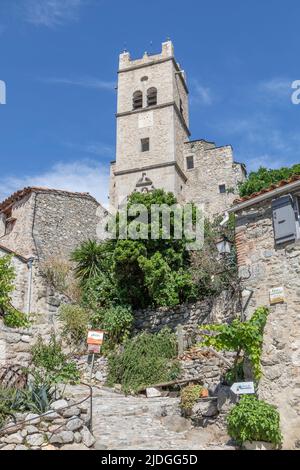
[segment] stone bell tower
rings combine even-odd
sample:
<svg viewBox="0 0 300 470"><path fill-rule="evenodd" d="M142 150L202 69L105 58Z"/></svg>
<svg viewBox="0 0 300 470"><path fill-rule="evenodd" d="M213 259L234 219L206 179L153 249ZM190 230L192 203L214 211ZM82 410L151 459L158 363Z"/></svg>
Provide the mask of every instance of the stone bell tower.
<svg viewBox="0 0 300 470"><path fill-rule="evenodd" d="M184 73L175 59L172 41L163 42L161 53L154 55L145 54L141 59L131 59L129 52L123 52L119 58L118 85L116 161L111 163L110 192L110 204L116 207L123 202L125 197L135 191L147 191L160 188L173 192L179 201L183 200L185 183L187 179L184 170L184 144L190 137L189 127L188 92Z"/></svg>

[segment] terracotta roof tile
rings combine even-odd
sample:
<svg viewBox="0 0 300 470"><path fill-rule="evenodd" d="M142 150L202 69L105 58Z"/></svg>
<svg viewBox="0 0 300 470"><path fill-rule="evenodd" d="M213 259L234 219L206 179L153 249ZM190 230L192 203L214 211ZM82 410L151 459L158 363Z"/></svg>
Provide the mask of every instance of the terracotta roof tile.
<svg viewBox="0 0 300 470"><path fill-rule="evenodd" d="M255 198L259 196L272 191L280 187L283 187L287 185L296 181L300 181L300 175L294 175L288 179L282 180L277 183L270 185L268 188L264 188L258 192L256 192L250 195L239 198L234 201L234 204L238 204Z"/></svg>
<svg viewBox="0 0 300 470"><path fill-rule="evenodd" d="M24 256L5 246L0 244L0 250L4 251L9 254L11 254L22 260L24 262L28 262L30 258Z"/></svg>
<svg viewBox="0 0 300 470"><path fill-rule="evenodd" d="M14 203L26 196L28 194L36 192L38 193L42 192L49 193L65 195L70 195L84 197L89 198L97 202L95 198L86 192L70 192L72 191L54 189L42 187L27 187L17 191L0 203L0 212L4 210Z"/></svg>

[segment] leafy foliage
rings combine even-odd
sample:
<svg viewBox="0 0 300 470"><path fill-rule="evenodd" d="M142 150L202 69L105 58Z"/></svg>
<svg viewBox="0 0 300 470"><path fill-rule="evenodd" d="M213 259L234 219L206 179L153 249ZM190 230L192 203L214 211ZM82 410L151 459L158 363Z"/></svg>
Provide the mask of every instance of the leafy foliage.
<svg viewBox="0 0 300 470"><path fill-rule="evenodd" d="M125 392L135 392L142 387L161 382L172 380L178 376L180 370L176 359L177 351L176 336L167 328L156 334L150 334L145 332L131 339L128 339L120 351L112 353L109 357L109 369L108 384L112 385L119 382Z"/></svg>
<svg viewBox="0 0 300 470"><path fill-rule="evenodd" d="M287 179L294 175L300 174L300 164L296 164L291 167L283 167L279 169L268 169L261 166L258 171L250 173L246 181L240 185L239 189L239 193L241 197L250 195L263 189L267 188L273 184L278 182L284 179Z"/></svg>
<svg viewBox="0 0 300 470"><path fill-rule="evenodd" d="M226 371L224 375L224 379L227 385L231 386L234 382L239 382L244 380L244 362L243 358L239 358L233 366L233 367Z"/></svg>
<svg viewBox="0 0 300 470"><path fill-rule="evenodd" d="M11 294L14 290L14 286L13 282L15 278L15 271L11 263L11 256L0 257L0 310L2 314L9 310L11 305Z"/></svg>
<svg viewBox="0 0 300 470"><path fill-rule="evenodd" d="M211 346L218 350L237 351L237 358L243 350L251 362L254 376L257 380L261 377L261 368L260 361L263 338L263 333L269 311L267 307L258 307L249 321L242 322L237 319L233 320L231 324L227 324L205 325L205 333L202 332L203 338L202 346Z"/></svg>
<svg viewBox="0 0 300 470"><path fill-rule="evenodd" d="M65 338L69 338L75 345L79 345L86 339L89 323L89 312L84 308L78 305L68 304L62 304L59 309L59 318L62 323L62 334Z"/></svg>
<svg viewBox="0 0 300 470"><path fill-rule="evenodd" d="M200 385L188 385L181 390L181 394L180 395L181 401L180 405L183 410L187 411L191 410L196 402L201 396L203 389L204 388Z"/></svg>
<svg viewBox="0 0 300 470"><path fill-rule="evenodd" d="M83 288L83 302L90 309L95 310L117 304L129 305L133 308L142 308L150 305L159 306L173 306L185 301L195 299L198 294L198 287L192 277L192 272L190 268L190 253L185 249L189 240L184 237L180 239L175 237L177 225L183 221L174 216L179 207L173 193L167 193L162 190L156 190L147 194L133 193L129 198L127 208L129 215L134 205L144 204L148 211L148 215L141 221L130 215L125 223L119 211L117 218L117 238L105 241L99 244L93 241L86 242L73 253L72 258L76 263L76 273ZM170 212L170 238L165 237L167 229L166 222L160 215L155 224L150 224L151 208L155 205L168 207ZM134 225L136 232L149 235L147 239L122 238L123 231L130 231ZM150 237L153 227L157 228L157 238ZM196 209L193 211L194 218Z"/></svg>
<svg viewBox="0 0 300 470"><path fill-rule="evenodd" d="M91 326L94 328L101 328L105 330L107 334L109 342L113 346L123 343L128 337L134 320L131 309L130 307L117 305L98 312L91 315Z"/></svg>
<svg viewBox="0 0 300 470"><path fill-rule="evenodd" d="M110 270L111 260L111 254L109 248L110 244L109 242L101 244L99 244L94 240L87 240L78 248L73 252L71 258L76 264L76 273L81 282L81 285L84 286L87 281L96 277L102 273Z"/></svg>
<svg viewBox="0 0 300 470"><path fill-rule="evenodd" d="M26 328L30 327L31 323L29 319L25 316L25 314L17 310L12 307L10 307L4 317L4 324L9 327L12 328Z"/></svg>
<svg viewBox="0 0 300 470"><path fill-rule="evenodd" d="M32 363L34 367L35 382L38 384L47 384L51 385L59 383L78 383L80 376L75 362L68 359L67 355L62 351L62 343L56 339L55 334L53 333L48 343L48 344L44 342L41 336L38 337L37 341L31 350L32 356Z"/></svg>
<svg viewBox="0 0 300 470"><path fill-rule="evenodd" d="M270 442L279 445L283 439L280 430L280 417L278 412L274 406L269 404L262 400L258 400L254 395L244 395L238 403L232 409L227 417L228 431L229 435L240 444L241 444L247 440L252 441L261 441Z"/></svg>
<svg viewBox="0 0 300 470"><path fill-rule="evenodd" d="M191 252L190 257L192 279L196 287L198 298L203 298L209 296L217 296L221 291L230 289L234 295L236 285L238 281L236 254L233 248L231 255L219 256L215 241L221 237L226 237L229 241L234 242L234 233L235 219L233 214L231 214L227 227L220 227L221 218L217 217L212 221L204 220L204 244L202 249Z"/></svg>
<svg viewBox="0 0 300 470"><path fill-rule="evenodd" d="M14 268L11 262L13 257L9 256L0 257L0 314L4 316L4 324L9 327L14 328L26 328L30 326L30 322L25 315L14 308L11 303L11 295L14 289L15 272Z"/></svg>

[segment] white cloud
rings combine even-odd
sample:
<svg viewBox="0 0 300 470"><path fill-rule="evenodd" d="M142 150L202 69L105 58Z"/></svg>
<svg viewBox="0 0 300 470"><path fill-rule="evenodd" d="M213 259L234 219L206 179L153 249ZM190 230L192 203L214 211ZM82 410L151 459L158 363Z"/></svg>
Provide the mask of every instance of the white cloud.
<svg viewBox="0 0 300 470"><path fill-rule="evenodd" d="M51 84L57 84L74 86L78 86L86 88L92 88L97 89L108 90L113 91L115 87L115 81L106 81L91 77L86 77L70 79L68 78L48 77L50 78L43 78L39 80L43 82Z"/></svg>
<svg viewBox="0 0 300 470"><path fill-rule="evenodd" d="M16 177L12 176L8 177L0 178L0 200L2 200L17 190L29 186L33 186L46 187L54 189L61 189L78 192L88 192L96 198L101 203L107 205L108 186L109 176L109 170L107 165L102 165L95 161L91 160L85 160L83 161L76 161L69 163L58 163L48 170L42 173L35 175L26 175L23 177Z"/></svg>
<svg viewBox="0 0 300 470"><path fill-rule="evenodd" d="M98 156L106 157L111 158L114 156L115 152L113 146L106 144L102 142L89 142L85 144L79 144L72 142L63 142L63 145L68 148L71 149L88 154Z"/></svg>
<svg viewBox="0 0 300 470"><path fill-rule="evenodd" d="M273 78L269 80L264 81L259 84L259 88L268 92L279 95L285 94L287 90L290 90L291 86L291 80L284 78L280 78L276 77L278 78Z"/></svg>
<svg viewBox="0 0 300 470"><path fill-rule="evenodd" d="M288 165L288 164L284 158L276 156L273 154L259 154L259 152L256 156L252 156L247 158L247 168L248 172L257 170L261 167L270 168L276 169L277 168Z"/></svg>
<svg viewBox="0 0 300 470"><path fill-rule="evenodd" d="M292 86L292 80L285 78L276 77L271 79L260 82L257 87L256 91L259 101L265 101L271 104L281 103L285 103L290 106L292 91L291 84Z"/></svg>
<svg viewBox="0 0 300 470"><path fill-rule="evenodd" d="M190 100L192 104L205 105L207 106L212 104L213 103L213 99L211 90L209 87L205 86L195 79L194 79L192 80L191 81L192 89L191 98Z"/></svg>
<svg viewBox="0 0 300 470"><path fill-rule="evenodd" d="M35 25L40 26L53 27L58 26L70 21L74 21L78 20L80 7L86 3L86 0L26 0L24 8L25 8L25 17L27 21Z"/></svg>

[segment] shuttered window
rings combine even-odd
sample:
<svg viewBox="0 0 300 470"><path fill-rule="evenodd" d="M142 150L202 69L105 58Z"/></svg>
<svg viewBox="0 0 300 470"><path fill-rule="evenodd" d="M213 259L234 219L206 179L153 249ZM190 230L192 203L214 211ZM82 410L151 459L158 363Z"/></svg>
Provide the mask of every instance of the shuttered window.
<svg viewBox="0 0 300 470"><path fill-rule="evenodd" d="M138 109L143 107L143 96L141 91L135 91L133 95L133 109Z"/></svg>
<svg viewBox="0 0 300 470"><path fill-rule="evenodd" d="M293 199L291 195L286 195L273 200L272 203L273 223L275 244L281 244L290 241L296 240L297 236L296 216L295 212Z"/></svg>
<svg viewBox="0 0 300 470"><path fill-rule="evenodd" d="M147 90L147 106L152 106L157 104L157 89L154 87L152 87Z"/></svg>

